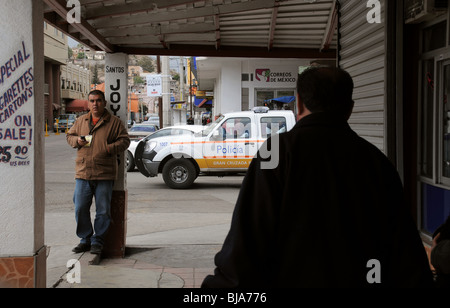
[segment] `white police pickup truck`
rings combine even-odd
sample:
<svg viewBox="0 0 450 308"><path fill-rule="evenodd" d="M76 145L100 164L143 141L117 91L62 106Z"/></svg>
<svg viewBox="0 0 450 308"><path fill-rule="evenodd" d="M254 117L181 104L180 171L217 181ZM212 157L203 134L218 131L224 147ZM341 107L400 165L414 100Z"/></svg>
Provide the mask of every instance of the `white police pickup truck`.
<svg viewBox="0 0 450 308"><path fill-rule="evenodd" d="M184 189L189 188L200 174L222 176L246 172L252 159L269 136L290 130L296 123L294 113L288 110L278 111L270 111L265 107L257 107L252 111L229 113L221 116L204 130L192 135L172 135L148 140L144 139L139 142L135 152L135 163L141 173L147 177L154 177L161 173L166 184L170 187L176 189Z"/></svg>

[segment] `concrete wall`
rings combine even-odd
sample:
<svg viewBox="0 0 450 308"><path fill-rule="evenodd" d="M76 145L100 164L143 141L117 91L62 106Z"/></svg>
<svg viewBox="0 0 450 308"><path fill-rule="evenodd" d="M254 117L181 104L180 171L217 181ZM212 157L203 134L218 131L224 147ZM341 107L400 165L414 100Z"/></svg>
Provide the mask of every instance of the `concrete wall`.
<svg viewBox="0 0 450 308"><path fill-rule="evenodd" d="M0 286L15 287L46 287L45 274L44 217L45 206L44 171L44 134L43 130L44 116L44 100L43 9L41 1L25 0L3 2L0 20L0 41L4 43L0 45L0 111L0 146L2 150L0 157L0 195L2 199L0 206Z"/></svg>

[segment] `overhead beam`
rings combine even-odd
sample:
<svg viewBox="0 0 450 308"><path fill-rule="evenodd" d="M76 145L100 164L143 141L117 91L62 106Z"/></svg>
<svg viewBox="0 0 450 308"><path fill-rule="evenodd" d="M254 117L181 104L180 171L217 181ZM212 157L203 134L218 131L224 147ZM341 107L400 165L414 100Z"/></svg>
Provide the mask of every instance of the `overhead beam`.
<svg viewBox="0 0 450 308"><path fill-rule="evenodd" d="M215 42L215 46L216 50L219 50L221 47L221 42L220 25L220 17L217 13L215 16L214 14L215 37L216 35Z"/></svg>
<svg viewBox="0 0 450 308"><path fill-rule="evenodd" d="M148 1L136 3L112 5L113 6L91 8L87 10L85 15L85 19L88 20L114 16L118 16L143 12L161 9L169 8L175 6L193 3L201 1L199 0L154 0L152 1Z"/></svg>
<svg viewBox="0 0 450 308"><path fill-rule="evenodd" d="M337 27L338 17L338 11L336 1L333 1L333 3L328 20L325 32L321 46L322 51L330 49L330 45Z"/></svg>
<svg viewBox="0 0 450 308"><path fill-rule="evenodd" d="M129 26L141 24L145 24L165 22L175 20L194 18L212 16L220 14L226 14L235 13L267 8L273 8L275 4L275 0L258 0L256 1L251 1L239 3L235 3L212 6L198 8L187 10L164 12L150 12L146 14L142 14L131 16L116 18L104 18L93 20L92 24L96 29Z"/></svg>
<svg viewBox="0 0 450 308"><path fill-rule="evenodd" d="M336 50L329 50L325 52L320 52L316 49L288 48L274 48L270 51L265 47L229 46L221 46L220 50L215 49L215 46L195 45L170 44L170 49L156 48L140 48L132 47L116 46L116 52L123 52L128 54L143 55L177 56L197 56L220 57L240 57L263 58L291 58L314 59L336 59Z"/></svg>
<svg viewBox="0 0 450 308"><path fill-rule="evenodd" d="M44 13L44 20L49 24L53 26L62 32L66 35L73 38L75 40L82 43L90 48L94 50L101 50L101 49L90 41L83 38L78 30L74 29L70 24L56 13L57 12L51 11L53 12Z"/></svg>
<svg viewBox="0 0 450 308"><path fill-rule="evenodd" d="M110 53L114 52L114 46L110 43L101 35L85 20L81 18L80 23L72 23L71 25L94 44L103 50ZM67 16L69 12L69 8L66 7L67 2L63 0L44 0L44 2L56 12L60 16L65 20L67 20Z"/></svg>
<svg viewBox="0 0 450 308"><path fill-rule="evenodd" d="M273 9L271 17L269 31L268 46L268 50L271 50L273 46L274 35L276 24L278 12L279 2L277 1Z"/></svg>
<svg viewBox="0 0 450 308"><path fill-rule="evenodd" d="M216 26L211 23L204 23L200 24L185 24L181 26L177 24L165 25L144 26L140 27L134 27L107 29L100 29L98 32L106 38L117 37L124 37L146 35L156 35L174 34L193 33L197 33L202 34L204 33L216 31Z"/></svg>

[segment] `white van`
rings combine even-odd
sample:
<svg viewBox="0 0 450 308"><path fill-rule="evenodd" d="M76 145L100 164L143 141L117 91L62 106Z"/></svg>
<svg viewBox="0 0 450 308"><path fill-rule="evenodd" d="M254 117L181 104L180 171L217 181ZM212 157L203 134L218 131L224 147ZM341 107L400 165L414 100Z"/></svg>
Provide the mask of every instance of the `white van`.
<svg viewBox="0 0 450 308"><path fill-rule="evenodd" d="M290 130L296 123L294 113L288 110L280 111L270 111L264 107L257 107L252 111L238 112L222 115L204 130L192 135L176 135L166 136L149 140L143 140L138 144L135 154L135 163L141 173L148 177L154 177L161 173L166 184L171 188L180 189L189 188L199 175L216 175L221 176L239 173L245 173L249 166L251 161L265 141L271 135L280 133Z"/></svg>

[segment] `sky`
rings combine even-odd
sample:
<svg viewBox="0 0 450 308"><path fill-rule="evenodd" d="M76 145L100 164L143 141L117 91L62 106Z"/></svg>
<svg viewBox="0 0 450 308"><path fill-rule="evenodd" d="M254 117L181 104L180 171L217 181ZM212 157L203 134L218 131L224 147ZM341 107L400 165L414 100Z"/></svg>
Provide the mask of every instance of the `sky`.
<svg viewBox="0 0 450 308"><path fill-rule="evenodd" d="M68 41L69 47L70 47L72 48L77 46L78 44L79 43L70 37L68 37Z"/></svg>

